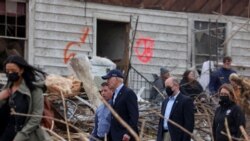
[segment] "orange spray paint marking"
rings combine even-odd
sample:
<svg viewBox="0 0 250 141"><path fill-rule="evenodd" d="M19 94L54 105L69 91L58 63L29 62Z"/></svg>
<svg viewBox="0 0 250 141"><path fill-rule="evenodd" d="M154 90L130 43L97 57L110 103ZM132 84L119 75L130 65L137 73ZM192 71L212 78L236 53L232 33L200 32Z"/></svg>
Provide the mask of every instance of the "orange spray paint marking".
<svg viewBox="0 0 250 141"><path fill-rule="evenodd" d="M89 28L85 29L87 30L83 30L83 34L80 38L81 43L85 43L85 41L87 37L89 32Z"/></svg>
<svg viewBox="0 0 250 141"><path fill-rule="evenodd" d="M87 30L83 30L83 33L81 37L80 38L80 42L69 42L66 46L64 50L64 63L67 64L70 59L75 57L76 53L72 52L74 53L68 53L69 49L76 46L79 47L81 47L81 44L84 44L88 35L89 31L89 28L85 29Z"/></svg>
<svg viewBox="0 0 250 141"><path fill-rule="evenodd" d="M68 54L68 50L72 47L74 47L75 44L76 46L80 47L80 43L74 42L69 42L64 50L64 63L66 64L70 59L75 57L76 53L73 52L73 53Z"/></svg>

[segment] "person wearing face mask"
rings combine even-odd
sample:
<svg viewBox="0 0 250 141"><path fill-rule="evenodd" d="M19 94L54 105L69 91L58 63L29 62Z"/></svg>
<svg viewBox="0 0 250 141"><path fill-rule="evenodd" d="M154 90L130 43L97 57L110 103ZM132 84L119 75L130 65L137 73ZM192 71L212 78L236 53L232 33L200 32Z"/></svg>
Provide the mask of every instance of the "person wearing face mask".
<svg viewBox="0 0 250 141"><path fill-rule="evenodd" d="M43 112L44 101L43 96L43 90L45 86L40 82L45 78L45 73L35 68L27 63L22 57L18 56L9 56L5 61L3 66L8 80L6 85L0 93L0 107L2 112L4 111L5 113L1 113L1 121L3 118L4 125L1 124L0 137L0 141L47 141L51 140L44 130L40 127L40 123L42 118L38 117L33 117L19 116L10 114L10 111L13 110L18 113L29 114L34 115L38 115L42 116Z"/></svg>
<svg viewBox="0 0 250 141"><path fill-rule="evenodd" d="M168 94L168 98L165 99L162 104L161 113L164 117L164 119L160 118L159 124L158 126L157 141L190 141L191 139L190 135L189 135L183 131L179 128L167 121L169 119L173 121L186 129L190 132L192 133L194 128L194 108L193 101L190 97L183 95L180 91L179 87L179 83L177 79L173 77L169 77L165 82L166 92Z"/></svg>
<svg viewBox="0 0 250 141"><path fill-rule="evenodd" d="M233 86L230 84L224 84L219 88L219 92L220 100L219 102L220 106L216 109L212 127L214 139L216 141L229 141L226 130L225 125L225 119L227 119L228 127L229 130L232 137L234 137L238 138L241 136L241 132L239 127L242 125L244 128L246 124L246 121L244 113L243 113L241 108L235 103L236 101L235 97L234 92ZM224 134L222 133L223 131L224 133Z"/></svg>

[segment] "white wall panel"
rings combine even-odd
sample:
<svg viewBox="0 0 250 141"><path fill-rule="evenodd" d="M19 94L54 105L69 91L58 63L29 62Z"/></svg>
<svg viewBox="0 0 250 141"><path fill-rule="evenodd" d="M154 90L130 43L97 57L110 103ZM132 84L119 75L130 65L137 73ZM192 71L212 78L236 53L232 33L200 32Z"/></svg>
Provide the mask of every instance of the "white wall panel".
<svg viewBox="0 0 250 141"><path fill-rule="evenodd" d="M64 64L63 55L65 48L69 42L80 42L80 38L87 27L90 29L85 43L80 46L82 47L72 47L68 53L75 52L79 55L87 54L91 56L95 47L94 39L96 36L94 29L96 25L94 25L96 18L104 19L115 19L111 17L116 17L121 20L125 16L127 21L129 16L133 17L132 20L130 34L130 44L132 41L132 31L135 30L135 25L136 17L139 16L139 22L136 30L136 37L134 43L135 47L138 40L144 37L154 40L153 55L150 62L143 63L137 58L138 54L137 55L133 49L132 60L132 64L135 68L149 79L152 80L152 74L154 73L159 74L159 67L166 66L170 69L174 69L170 72L174 75L180 76L185 70L189 66L188 62L190 61L188 55L188 44L190 44L189 48L193 48L193 43L188 42L188 39L192 37L192 31L188 31L193 29L188 22L200 17L207 18L211 17L213 21L216 16L210 15L203 16L200 14L190 14L156 10L140 9L107 5L92 3L87 3L87 5L83 2L68 0L36 0L35 4L34 23L34 34L33 38L34 46L33 50L34 54L34 64L38 65L40 62L47 71L62 73L65 75L67 74L66 64ZM234 63L245 66L245 70L242 69L243 67L237 69L239 73L250 76L250 72L247 74L250 64L250 45L250 33L247 26L236 33L229 42L228 50L230 50ZM226 17L223 21L232 23L232 28L227 31L229 35L235 32L247 20L243 18L237 19L237 17ZM143 53L143 48L138 49ZM100 16L100 12L104 16ZM58 66L58 72L56 70Z"/></svg>

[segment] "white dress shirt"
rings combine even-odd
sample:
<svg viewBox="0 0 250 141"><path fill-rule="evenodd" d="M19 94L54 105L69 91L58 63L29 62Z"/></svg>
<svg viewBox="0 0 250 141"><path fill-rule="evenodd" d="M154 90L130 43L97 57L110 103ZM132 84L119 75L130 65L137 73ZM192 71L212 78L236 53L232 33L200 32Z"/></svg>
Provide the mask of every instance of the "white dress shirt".
<svg viewBox="0 0 250 141"><path fill-rule="evenodd" d="M115 104L116 97L117 97L121 89L124 85L123 83L119 85L115 90L114 96L113 99L113 104Z"/></svg>
<svg viewBox="0 0 250 141"><path fill-rule="evenodd" d="M177 96L179 95L179 91L175 96L170 96L166 107L164 117L163 128L166 130L168 130L168 122L167 122L169 118L170 114L172 110L172 108Z"/></svg>

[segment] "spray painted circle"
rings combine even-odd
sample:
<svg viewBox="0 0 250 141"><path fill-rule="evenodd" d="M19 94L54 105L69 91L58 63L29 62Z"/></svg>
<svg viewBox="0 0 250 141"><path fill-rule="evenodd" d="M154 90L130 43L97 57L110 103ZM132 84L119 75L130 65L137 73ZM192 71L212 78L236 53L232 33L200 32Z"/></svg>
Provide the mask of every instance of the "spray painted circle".
<svg viewBox="0 0 250 141"><path fill-rule="evenodd" d="M152 38L148 37L142 37L140 38L136 41L136 43L134 49L136 55L138 59L141 63L145 64L151 61L153 55L154 41Z"/></svg>

